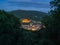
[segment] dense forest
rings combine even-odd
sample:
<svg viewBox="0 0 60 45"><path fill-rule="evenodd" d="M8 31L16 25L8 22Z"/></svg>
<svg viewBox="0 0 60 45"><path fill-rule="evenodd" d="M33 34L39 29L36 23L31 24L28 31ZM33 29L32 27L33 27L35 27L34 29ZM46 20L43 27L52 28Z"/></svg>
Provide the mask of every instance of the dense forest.
<svg viewBox="0 0 60 45"><path fill-rule="evenodd" d="M2 10L0 10L0 45L60 45L60 0L54 0L50 2L51 6L51 8L52 8L54 9L49 12L49 15L45 16L41 19L41 23L42 21L43 23L46 27L45 29L42 29L38 31L29 31L19 27L21 26L19 19L20 18L18 18L15 16L14 15Z"/></svg>

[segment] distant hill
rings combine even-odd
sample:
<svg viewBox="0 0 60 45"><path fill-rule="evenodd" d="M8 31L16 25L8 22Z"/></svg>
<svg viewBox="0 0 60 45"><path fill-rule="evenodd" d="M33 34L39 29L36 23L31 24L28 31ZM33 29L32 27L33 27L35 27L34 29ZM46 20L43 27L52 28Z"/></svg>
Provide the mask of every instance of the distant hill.
<svg viewBox="0 0 60 45"><path fill-rule="evenodd" d="M37 11L24 10L15 10L10 12L12 14L13 14L19 18L27 18L35 20L39 20L43 17L49 14L43 12Z"/></svg>

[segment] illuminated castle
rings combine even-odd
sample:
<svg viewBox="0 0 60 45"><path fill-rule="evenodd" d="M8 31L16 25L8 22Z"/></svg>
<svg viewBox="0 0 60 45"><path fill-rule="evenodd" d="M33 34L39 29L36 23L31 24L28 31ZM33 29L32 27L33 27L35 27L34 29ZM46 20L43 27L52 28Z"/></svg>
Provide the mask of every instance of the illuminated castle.
<svg viewBox="0 0 60 45"><path fill-rule="evenodd" d="M46 27L42 25L41 22L37 21L39 22L32 20L26 19L22 19L21 22L22 22L21 25L22 28L33 31L40 30L41 29Z"/></svg>
<svg viewBox="0 0 60 45"><path fill-rule="evenodd" d="M32 21L28 19L24 19L23 18L22 23L28 23Z"/></svg>

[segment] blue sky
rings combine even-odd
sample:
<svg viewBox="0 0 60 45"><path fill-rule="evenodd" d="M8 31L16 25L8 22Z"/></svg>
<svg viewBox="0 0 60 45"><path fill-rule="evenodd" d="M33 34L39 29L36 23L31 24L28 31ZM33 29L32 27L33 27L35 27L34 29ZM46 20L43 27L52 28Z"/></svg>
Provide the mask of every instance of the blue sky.
<svg viewBox="0 0 60 45"><path fill-rule="evenodd" d="M16 10L20 9L19 10L21 9L22 10L33 10L37 11L48 12L50 9L50 3L49 5L50 0L0 0L0 9L8 11Z"/></svg>

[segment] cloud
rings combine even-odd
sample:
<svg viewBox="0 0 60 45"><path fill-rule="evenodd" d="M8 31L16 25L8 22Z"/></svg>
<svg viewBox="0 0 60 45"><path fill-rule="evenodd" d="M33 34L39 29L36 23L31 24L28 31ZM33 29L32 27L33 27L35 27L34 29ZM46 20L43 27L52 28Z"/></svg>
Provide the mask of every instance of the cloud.
<svg viewBox="0 0 60 45"><path fill-rule="evenodd" d="M16 2L29 2L33 0L9 0L7 1Z"/></svg>
<svg viewBox="0 0 60 45"><path fill-rule="evenodd" d="M39 3L35 3L29 2L9 2L11 6L15 6L24 7L30 7L41 8L49 8L50 7L48 3L42 3L44 2Z"/></svg>
<svg viewBox="0 0 60 45"><path fill-rule="evenodd" d="M40 8L28 7L24 7L12 6L8 6L1 8L7 11L18 10L33 10L38 11L47 12L51 9L49 8Z"/></svg>
<svg viewBox="0 0 60 45"><path fill-rule="evenodd" d="M50 0L8 0L6 1L18 2L50 2Z"/></svg>
<svg viewBox="0 0 60 45"><path fill-rule="evenodd" d="M49 8L50 7L48 2L47 1L45 2L42 0L43 1L39 0L8 0L8 3L10 3L10 6L14 6L23 7L29 7L42 8Z"/></svg>
<svg viewBox="0 0 60 45"><path fill-rule="evenodd" d="M2 3L1 1L0 5L0 9L3 9L8 11L21 9L22 10L33 10L37 11L48 12L49 10L49 4L50 3L39 0L35 1L37 0L6 0L6 1Z"/></svg>

